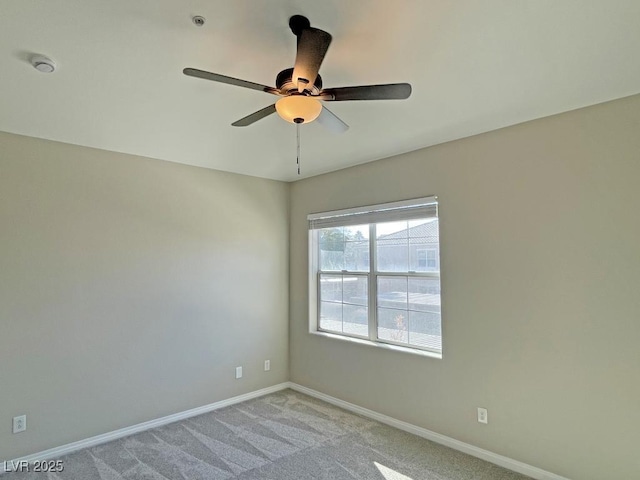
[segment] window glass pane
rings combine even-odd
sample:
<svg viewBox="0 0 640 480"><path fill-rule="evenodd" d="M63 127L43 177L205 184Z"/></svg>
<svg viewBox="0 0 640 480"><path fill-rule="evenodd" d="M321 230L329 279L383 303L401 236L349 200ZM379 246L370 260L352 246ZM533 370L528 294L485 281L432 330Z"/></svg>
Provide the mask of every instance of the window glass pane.
<svg viewBox="0 0 640 480"><path fill-rule="evenodd" d="M355 271L369 271L369 225L352 226L320 229L318 233L319 257L319 269L322 271L340 271L344 270Z"/></svg>
<svg viewBox="0 0 640 480"><path fill-rule="evenodd" d="M408 344L430 349L441 350L442 346L441 320L440 313L432 313L409 311L409 319Z"/></svg>
<svg viewBox="0 0 640 480"><path fill-rule="evenodd" d="M407 277L387 277L379 276L377 286L377 305L380 307L387 307L403 309L407 309L407 292Z"/></svg>
<svg viewBox="0 0 640 480"><path fill-rule="evenodd" d="M407 310L401 310L382 308L377 308L378 320L378 339L401 343L408 343L408 327L409 319Z"/></svg>
<svg viewBox="0 0 640 480"><path fill-rule="evenodd" d="M320 250L319 266L320 270L325 271L339 271L343 270L342 266L344 265L344 252L338 251Z"/></svg>
<svg viewBox="0 0 640 480"><path fill-rule="evenodd" d="M438 223L437 219L425 219L423 220L415 220L408 222L409 268L410 271L439 271L438 258L438 244L439 240L438 235Z"/></svg>
<svg viewBox="0 0 640 480"><path fill-rule="evenodd" d="M368 304L368 280L366 276L353 276L345 275L343 278L343 302L351 304L367 306Z"/></svg>
<svg viewBox="0 0 640 480"><path fill-rule="evenodd" d="M356 225L348 227L344 227L344 270L355 271L369 271L369 225Z"/></svg>
<svg viewBox="0 0 640 480"><path fill-rule="evenodd" d="M327 301L342 302L343 292L342 293L343 284L341 275L332 275L320 274L320 297L321 301Z"/></svg>
<svg viewBox="0 0 640 480"><path fill-rule="evenodd" d="M318 231L318 244L320 252L319 259L319 269L323 271L339 271L344 269L344 227L324 228Z"/></svg>
<svg viewBox="0 0 640 480"><path fill-rule="evenodd" d="M366 306L345 305L343 307L343 333L368 337L368 310Z"/></svg>
<svg viewBox="0 0 640 480"><path fill-rule="evenodd" d="M441 330L440 278L424 278L410 277L408 282L409 312L409 344L421 347L440 351L442 347Z"/></svg>
<svg viewBox="0 0 640 480"><path fill-rule="evenodd" d="M344 247L344 269L351 271L369 271L369 225L344 226L345 249Z"/></svg>
<svg viewBox="0 0 640 480"><path fill-rule="evenodd" d="M324 330L328 330L338 332L342 332L342 304L330 302L320 302L320 314L319 327Z"/></svg>
<svg viewBox="0 0 640 480"><path fill-rule="evenodd" d="M362 242L368 243L369 235L369 224L364 224L362 225L358 225L348 226L344 227L345 241L349 241Z"/></svg>
<svg viewBox="0 0 640 480"><path fill-rule="evenodd" d="M410 277L408 283L408 301L410 310L440 313L440 282L439 278L430 278Z"/></svg>
<svg viewBox="0 0 640 480"><path fill-rule="evenodd" d="M364 275L342 274L320 274L320 329L368 337L368 277Z"/></svg>
<svg viewBox="0 0 640 480"><path fill-rule="evenodd" d="M398 222L389 222L376 224L377 257L377 270L382 271L404 272L408 271L408 226L409 222L404 221Z"/></svg>

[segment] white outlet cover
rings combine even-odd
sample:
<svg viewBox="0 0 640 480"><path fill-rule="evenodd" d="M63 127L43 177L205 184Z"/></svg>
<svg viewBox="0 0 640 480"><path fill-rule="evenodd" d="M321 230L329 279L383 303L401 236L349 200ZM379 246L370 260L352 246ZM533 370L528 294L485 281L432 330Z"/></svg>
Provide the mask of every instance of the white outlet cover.
<svg viewBox="0 0 640 480"><path fill-rule="evenodd" d="M270 369L270 360L265 360L264 365L264 371L269 371Z"/></svg>
<svg viewBox="0 0 640 480"><path fill-rule="evenodd" d="M237 380L238 379L242 378L243 373L242 368L242 366L238 366L237 368L236 366L236 372L235 376Z"/></svg>
<svg viewBox="0 0 640 480"><path fill-rule="evenodd" d="M27 424L26 415L20 415L22 416L17 416L13 418L13 433L19 433L25 431L27 427Z"/></svg>
<svg viewBox="0 0 640 480"><path fill-rule="evenodd" d="M479 423L488 424L488 411L486 408L478 407L477 410L477 419Z"/></svg>

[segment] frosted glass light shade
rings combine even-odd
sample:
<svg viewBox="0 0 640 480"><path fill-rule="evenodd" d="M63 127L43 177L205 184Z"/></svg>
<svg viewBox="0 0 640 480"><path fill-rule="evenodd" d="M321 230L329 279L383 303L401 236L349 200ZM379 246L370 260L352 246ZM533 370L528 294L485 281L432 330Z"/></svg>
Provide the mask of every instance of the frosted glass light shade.
<svg viewBox="0 0 640 480"><path fill-rule="evenodd" d="M295 119L301 118L304 121L296 123L309 123L316 119L320 114L323 107L319 101L313 98L301 95L294 95L281 98L275 103L276 110L280 117L291 123L295 123Z"/></svg>

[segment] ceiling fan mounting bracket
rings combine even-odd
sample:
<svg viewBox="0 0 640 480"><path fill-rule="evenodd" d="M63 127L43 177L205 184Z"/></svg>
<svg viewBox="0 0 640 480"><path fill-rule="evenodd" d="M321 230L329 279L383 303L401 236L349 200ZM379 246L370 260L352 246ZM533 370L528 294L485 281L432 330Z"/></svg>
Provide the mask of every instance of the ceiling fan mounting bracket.
<svg viewBox="0 0 640 480"><path fill-rule="evenodd" d="M305 17L301 15L295 15L289 18L289 25L291 30L293 34L299 37L304 29L310 28L310 21Z"/></svg>

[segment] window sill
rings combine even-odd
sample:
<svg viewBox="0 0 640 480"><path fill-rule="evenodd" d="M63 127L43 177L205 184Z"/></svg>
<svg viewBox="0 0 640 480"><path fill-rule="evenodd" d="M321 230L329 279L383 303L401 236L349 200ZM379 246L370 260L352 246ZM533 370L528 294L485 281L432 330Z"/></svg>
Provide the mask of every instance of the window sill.
<svg viewBox="0 0 640 480"><path fill-rule="evenodd" d="M358 344L368 346L404 353L437 359L442 359L442 354L428 351L388 344L359 338L351 337L320 331L309 331L310 334L319 336Z"/></svg>

